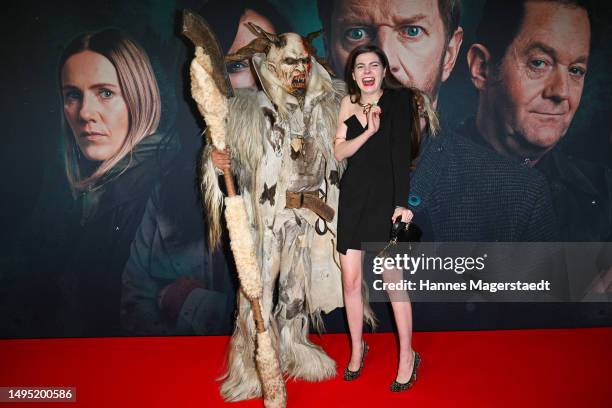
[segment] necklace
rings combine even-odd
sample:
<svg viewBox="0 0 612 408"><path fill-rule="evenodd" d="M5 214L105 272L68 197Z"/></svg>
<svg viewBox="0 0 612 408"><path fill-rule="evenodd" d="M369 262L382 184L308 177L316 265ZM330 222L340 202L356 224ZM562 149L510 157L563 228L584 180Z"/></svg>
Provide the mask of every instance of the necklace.
<svg viewBox="0 0 612 408"><path fill-rule="evenodd" d="M362 107L364 115L368 116L367 115L371 109L373 107L377 106L378 102L382 96L382 91L381 94L374 102L370 103L362 104L361 101L361 96L359 100L358 99L358 104Z"/></svg>

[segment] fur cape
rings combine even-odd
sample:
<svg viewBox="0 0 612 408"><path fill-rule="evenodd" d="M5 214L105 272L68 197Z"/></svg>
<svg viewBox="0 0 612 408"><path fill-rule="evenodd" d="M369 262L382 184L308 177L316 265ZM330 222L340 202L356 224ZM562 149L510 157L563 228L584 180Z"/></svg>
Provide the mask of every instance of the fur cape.
<svg viewBox="0 0 612 408"><path fill-rule="evenodd" d="M284 108L290 95L280 89L278 82L263 62L265 54L256 54L253 58L253 64L264 87L262 91L239 89L234 97L228 100L228 113L226 125L226 143L232 154L232 168L245 203L258 255L263 256L263 234L264 224L257 183L257 173L263 170L264 144L270 143L269 138L275 123L283 121L289 113ZM341 98L347 93L344 81L333 80L324 68L313 58L312 69L303 108L304 114L309 116L309 133L313 135L325 157L327 165L323 189L327 192L327 204L337 210L339 191L338 180L344 168L344 162L336 162L333 153L334 140ZM313 269L318 269L324 277L312 285L309 307L316 324L320 311L328 312L343 305L342 297L339 258L335 248L336 225L337 215L333 221L327 224L328 232L323 236L317 236L313 245L327 249L313 252ZM218 174L210 158L210 145L205 149L202 162L202 189L207 212L209 228L209 241L213 246L219 243L221 231L221 218L223 195L219 187ZM329 285L339 288L334 296L329 296Z"/></svg>

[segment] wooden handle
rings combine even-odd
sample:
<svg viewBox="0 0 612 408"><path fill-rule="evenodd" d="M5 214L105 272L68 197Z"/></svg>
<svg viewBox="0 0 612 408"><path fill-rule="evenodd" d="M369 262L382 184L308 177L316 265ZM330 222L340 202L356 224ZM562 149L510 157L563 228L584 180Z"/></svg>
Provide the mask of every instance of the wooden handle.
<svg viewBox="0 0 612 408"><path fill-rule="evenodd" d="M259 334L265 331L265 327L262 315L261 308L259 301L259 299L254 299L252 300L251 301L251 306L253 311L254 321L255 319L256 330Z"/></svg>
<svg viewBox="0 0 612 408"><path fill-rule="evenodd" d="M236 196L236 192L232 175L231 168L229 165L224 171L224 179L226 186L227 193L229 197L233 197Z"/></svg>

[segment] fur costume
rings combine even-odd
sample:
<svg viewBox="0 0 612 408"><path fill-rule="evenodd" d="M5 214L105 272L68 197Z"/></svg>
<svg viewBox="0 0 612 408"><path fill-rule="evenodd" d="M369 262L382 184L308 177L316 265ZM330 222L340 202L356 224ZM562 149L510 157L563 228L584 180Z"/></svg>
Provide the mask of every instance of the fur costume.
<svg viewBox="0 0 612 408"><path fill-rule="evenodd" d="M289 112L285 115L276 110L272 102L264 92L244 93L230 101L228 128L228 144L232 152L233 164L252 224L261 267L264 292L262 302L264 320L276 339L283 371L292 376L315 381L335 376L335 364L323 351L308 340L308 316L312 315L317 323L321 311L328 312L342 305L342 287L340 271L335 262L335 220L327 225L328 230L323 237L315 232L315 223L324 224L317 215L307 209L285 209L285 191L291 187L305 191L321 188L327 192L327 204L337 209L338 188L330 182L332 172L339 172L338 166L333 156L332 144L342 91L334 88L330 77L316 86L309 85L303 112L292 98L284 105ZM254 327L249 314L250 304L240 295L238 322L230 347L228 376L222 387L223 396L230 401L260 396L260 386L253 360L253 343ZM291 141L298 137L303 137L307 156L298 165L308 165L307 159L312 159L317 165L309 172L310 165L303 168L309 174L299 177L297 166L293 166ZM279 287L278 304L273 308L272 299L277 279ZM307 119L310 127L304 126Z"/></svg>
<svg viewBox="0 0 612 408"><path fill-rule="evenodd" d="M319 191L321 199L332 209L337 209L342 163L337 163L332 152L341 98L346 94L343 81L334 80L313 56L309 56L309 72L304 93L297 97L286 91L279 79L278 73L271 70L265 54L260 53L253 55L252 62L262 84L263 91L237 90L236 96L227 101L228 109L226 142L232 154L232 169L237 179L249 219L260 265L263 289L262 310L266 329L272 333L273 346L279 351L281 368L288 376L316 382L336 375L335 362L318 346L308 340L310 319L318 329L322 329L321 312L328 312L343 305L341 276L338 255L335 248L336 216L329 223L308 208L287 208L286 192ZM236 326L228 350L228 370L220 390L227 401L234 401L261 396L261 386L254 363L255 331L249 300L240 292ZM203 162L203 188L211 226L218 225L222 197L218 186L217 175L207 149ZM211 242L218 242L218 228L211 228ZM273 294L278 280L278 300L274 305ZM366 320L373 322L371 310L366 307ZM285 36L300 36L290 33Z"/></svg>

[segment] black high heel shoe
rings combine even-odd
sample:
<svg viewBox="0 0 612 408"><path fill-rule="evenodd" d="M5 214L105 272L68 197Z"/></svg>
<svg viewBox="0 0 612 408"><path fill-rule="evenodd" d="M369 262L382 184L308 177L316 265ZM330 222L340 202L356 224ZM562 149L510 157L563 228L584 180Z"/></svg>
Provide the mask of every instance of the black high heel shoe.
<svg viewBox="0 0 612 408"><path fill-rule="evenodd" d="M351 381L356 379L359 377L364 364L364 360L366 356L369 349L368 345L364 340L363 343L363 347L361 360L359 369L356 371L352 371L347 367L344 372L343 377L344 381Z"/></svg>
<svg viewBox="0 0 612 408"><path fill-rule="evenodd" d="M405 391L412 387L417 378L417 370L421 362L420 354L414 351L414 359L412 373L410 378L408 382L404 383L400 383L394 380L390 387L390 392L400 392Z"/></svg>

